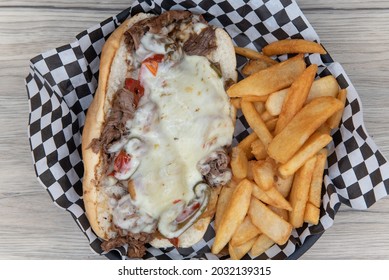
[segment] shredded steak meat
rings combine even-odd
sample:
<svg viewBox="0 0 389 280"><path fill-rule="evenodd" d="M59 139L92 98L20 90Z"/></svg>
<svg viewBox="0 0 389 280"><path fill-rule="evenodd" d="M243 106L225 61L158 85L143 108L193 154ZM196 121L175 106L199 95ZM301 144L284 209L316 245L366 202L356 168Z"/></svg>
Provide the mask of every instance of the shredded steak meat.
<svg viewBox="0 0 389 280"><path fill-rule="evenodd" d="M127 256L131 258L140 258L144 256L146 252L145 244L150 242L152 239L152 234L141 232L143 233L139 233L133 234L134 233L129 233L125 236L118 235L118 237L103 242L101 246L104 251L109 251L115 248L128 244L128 249Z"/></svg>
<svg viewBox="0 0 389 280"><path fill-rule="evenodd" d="M175 24L169 33L170 38L177 38L175 33L180 32L179 25L181 23L189 24L194 20L191 13L187 11L169 11L159 16L144 19L133 25L125 34L125 43L127 44L127 48L131 51L139 47L142 36L149 31L152 33L157 34L161 32L162 28L166 28L170 25ZM191 34L189 39L183 44L183 50L189 55L206 55L214 49L216 48L216 41L215 32L212 27L206 27L198 34ZM201 15L195 22L207 23Z"/></svg>
<svg viewBox="0 0 389 280"><path fill-rule="evenodd" d="M205 27L200 34L191 34L190 38L184 43L183 48L184 52L189 55L195 55L204 56L216 48L216 43L214 39L215 37L215 30L211 27Z"/></svg>
<svg viewBox="0 0 389 280"><path fill-rule="evenodd" d="M144 19L134 24L130 29L126 31L125 36L125 42L129 47L132 50L133 47L138 48L140 44L140 41L144 34L149 31L156 34L160 32L162 28L167 26L175 22L183 20L191 17L191 13L187 11L168 11L162 14L162 15Z"/></svg>
<svg viewBox="0 0 389 280"><path fill-rule="evenodd" d="M135 110L134 99L134 94L124 88L117 91L113 100L112 105L111 111L107 118L102 131L100 138L96 138L92 140L90 146L95 153L99 152L102 148L105 154L109 154L108 150L111 145L122 137L125 132L126 128L126 123L128 120L133 118Z"/></svg>
<svg viewBox="0 0 389 280"><path fill-rule="evenodd" d="M231 176L231 172L229 168L228 169L229 158L225 150L217 150L209 155L208 157L200 161L197 166L198 169L205 179L211 186L215 186L222 185L226 183L230 180Z"/></svg>

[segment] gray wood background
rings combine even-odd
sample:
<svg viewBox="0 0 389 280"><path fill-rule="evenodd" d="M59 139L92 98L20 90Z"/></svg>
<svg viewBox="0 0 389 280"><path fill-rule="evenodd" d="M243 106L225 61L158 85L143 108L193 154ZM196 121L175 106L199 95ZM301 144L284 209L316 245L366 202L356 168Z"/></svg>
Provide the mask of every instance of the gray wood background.
<svg viewBox="0 0 389 280"><path fill-rule="evenodd" d="M0 259L105 259L96 255L90 250L86 239L70 215L54 206L46 192L35 178L27 136L28 106L24 79L28 72L29 59L44 51L72 42L77 33L128 7L129 0L103 1L81 0L58 1L50 0L0 0L0 214ZM389 1L381 0L370 1L350 0L297 0L302 10L321 38L322 42L335 60L342 64L360 95L363 105L366 128L385 156L389 158L389 9ZM335 219L335 223L301 259L389 259L389 198L384 198L366 211L358 211L342 206Z"/></svg>

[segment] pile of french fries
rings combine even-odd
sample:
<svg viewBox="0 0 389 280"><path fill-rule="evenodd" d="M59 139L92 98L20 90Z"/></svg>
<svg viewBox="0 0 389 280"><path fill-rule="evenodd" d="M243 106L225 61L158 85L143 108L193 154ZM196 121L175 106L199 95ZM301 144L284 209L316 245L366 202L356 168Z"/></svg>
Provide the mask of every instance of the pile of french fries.
<svg viewBox="0 0 389 280"><path fill-rule="evenodd" d="M216 234L212 250L213 254L221 254L227 251L232 259L240 259L249 252L252 257L260 255L275 244L282 245L288 241L293 229L301 227L303 223L318 224L320 213L322 182L327 156L326 146L332 141L330 130L339 126L346 100L346 90L341 89L333 76L315 79L319 67L314 64L307 67L304 58L304 53L327 53L320 44L311 41L289 39L270 44L263 49L261 53L248 49L236 47L236 53L250 59L241 72L247 77L230 87L227 92L234 107L241 110L253 132L232 149L231 166L233 177L229 185L223 187L219 196L215 217L215 226ZM281 62L274 61L270 56L291 53L298 55Z"/></svg>

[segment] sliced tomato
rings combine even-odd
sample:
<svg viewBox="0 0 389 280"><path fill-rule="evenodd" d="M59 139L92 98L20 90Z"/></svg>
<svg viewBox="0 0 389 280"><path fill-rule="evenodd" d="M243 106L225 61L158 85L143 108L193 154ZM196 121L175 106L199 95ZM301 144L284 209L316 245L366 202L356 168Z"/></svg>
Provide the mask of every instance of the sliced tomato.
<svg viewBox="0 0 389 280"><path fill-rule="evenodd" d="M159 63L162 62L164 58L164 54L156 54L154 55L149 57L144 60L143 62L150 61L155 61Z"/></svg>
<svg viewBox="0 0 389 280"><path fill-rule="evenodd" d="M125 88L134 93L134 104L137 108L139 101L144 94L144 89L139 80L134 79L130 78L127 78L125 81Z"/></svg>
<svg viewBox="0 0 389 280"><path fill-rule="evenodd" d="M176 204L182 201L181 199L177 199L173 201L173 204Z"/></svg>
<svg viewBox="0 0 389 280"><path fill-rule="evenodd" d="M179 223L183 222L184 221L193 215L200 207L201 206L199 202L198 203L197 201L192 204L186 207L176 218L176 222Z"/></svg>
<svg viewBox="0 0 389 280"><path fill-rule="evenodd" d="M125 173L129 170L131 166L130 162L131 160L131 156L127 154L124 150L121 150L115 159L114 162L114 171L120 173Z"/></svg>
<svg viewBox="0 0 389 280"><path fill-rule="evenodd" d="M164 58L164 55L162 54L156 54L152 56L145 59L142 63L142 64L146 66L151 73L152 73L155 77L158 71L158 63L162 62Z"/></svg>

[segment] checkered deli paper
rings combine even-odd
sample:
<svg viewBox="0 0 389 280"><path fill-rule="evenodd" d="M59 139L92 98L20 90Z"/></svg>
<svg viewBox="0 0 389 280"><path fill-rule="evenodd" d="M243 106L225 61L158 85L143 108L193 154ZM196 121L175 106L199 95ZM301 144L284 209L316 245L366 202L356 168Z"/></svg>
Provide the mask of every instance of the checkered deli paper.
<svg viewBox="0 0 389 280"><path fill-rule="evenodd" d="M86 237L93 251L111 258L126 258L126 246L104 253L100 247L101 241L92 231L84 210L82 195L83 164L81 153L81 136L86 114L98 84L99 58L103 44L116 27L128 17L140 12L148 12L158 14L166 10L189 10L194 13L203 14L204 18L212 24L224 28L230 35L237 46L260 50L269 43L277 40L289 38L302 38L320 42L318 36L295 2L291 0L257 1L205 1L180 1L162 0L154 1L134 1L131 7L112 17L80 33L72 43L46 52L37 56L30 61L30 72L26 80L30 110L28 131L35 171L38 179L47 191L56 205L70 213ZM306 224L301 228L294 231L288 242L282 246L275 245L255 259L285 259L300 255L306 241L317 237L332 225L338 208L341 203L356 209L366 209L389 193L389 165L364 128L361 102L355 89L341 66L328 55L313 54L306 57L307 64L315 63L319 65L319 76L333 75L337 80L341 88L347 88L348 92L346 105L340 128L333 131L333 142L328 145L329 152L328 163L325 172L320 222L317 226ZM160 249L149 247L144 259L191 259L196 258L217 259L210 251L215 234L212 222L201 241L189 248L183 249L172 248ZM239 113L234 138L235 145L250 133L247 123ZM247 61L242 57L237 56L239 69ZM251 255L246 255L243 259L253 259ZM284 60L288 57L283 55L278 60Z"/></svg>

